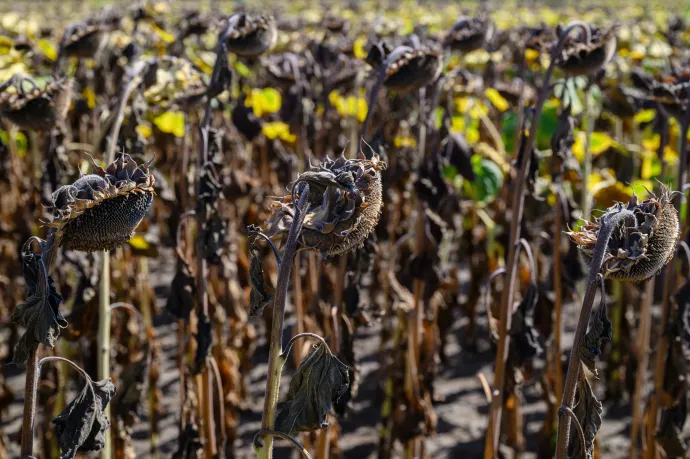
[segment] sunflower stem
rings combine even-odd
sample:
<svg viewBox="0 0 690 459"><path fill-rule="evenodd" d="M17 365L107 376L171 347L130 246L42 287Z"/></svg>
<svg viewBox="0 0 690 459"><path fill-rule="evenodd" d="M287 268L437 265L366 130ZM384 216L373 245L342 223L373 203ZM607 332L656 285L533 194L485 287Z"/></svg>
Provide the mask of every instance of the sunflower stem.
<svg viewBox="0 0 690 459"><path fill-rule="evenodd" d="M281 374L285 359L280 357L283 352L282 338L283 334L284 316L290 277L293 261L295 257L298 243L297 239L301 231L305 216L305 211L308 203L309 185L305 183L299 191L299 199L288 235L281 264L279 270L274 299L272 317L272 326L270 338L268 373L262 420L262 431L274 431ZM267 435L260 446L255 446L259 459L273 459L273 437Z"/></svg>
<svg viewBox="0 0 690 459"><path fill-rule="evenodd" d="M572 409L574 404L576 387L581 366L581 341L587 329L597 288L600 283L599 277L607 250L609 241L615 229L625 220L631 220L635 224L635 217L633 212L623 208L622 211L602 217L601 223L592 259L585 293L572 347L561 405L559 409L559 420L557 450L557 459L567 459L567 451L569 440L569 434L571 422L571 417L562 417L564 408ZM602 290L601 295L606 295Z"/></svg>
<svg viewBox="0 0 690 459"><path fill-rule="evenodd" d="M530 126L529 136L525 139L523 155L520 169L517 176L513 193L512 214L509 243L509 252L507 265L507 283L502 293L500 313L499 334L492 398L487 431L485 439L484 459L493 459L497 455L504 395L503 391L506 365L510 343L509 333L512 316L513 287L517 276L515 266L517 242L520 238L522 217L524 205L524 188L531 159L531 153L543 107L550 90L550 81L557 59L570 32L577 28L587 29L587 25L578 21L573 21L561 33L557 45L553 48L549 66L544 77L538 101L535 107L534 116Z"/></svg>

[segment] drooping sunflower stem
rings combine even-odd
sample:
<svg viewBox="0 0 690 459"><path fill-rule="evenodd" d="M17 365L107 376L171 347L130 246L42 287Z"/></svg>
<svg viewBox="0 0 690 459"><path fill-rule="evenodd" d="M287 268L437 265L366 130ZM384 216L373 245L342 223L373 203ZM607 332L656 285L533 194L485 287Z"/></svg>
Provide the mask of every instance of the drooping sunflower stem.
<svg viewBox="0 0 690 459"><path fill-rule="evenodd" d="M283 352L283 332L284 316L290 277L293 263L297 250L297 242L304 220L308 203L309 185L304 182L298 191L299 198L287 238L281 264L280 264L273 305L272 320L272 327L270 335L268 374L262 421L262 431L273 432L275 428L280 381L282 370L285 360L282 356ZM271 459L273 455L273 435L264 434L264 441L259 443L255 442L255 448L260 459ZM291 345L295 338L288 344Z"/></svg>
<svg viewBox="0 0 690 459"><path fill-rule="evenodd" d="M524 203L524 188L531 160L531 154L543 106L550 91L550 79L559 56L567 38L573 30L578 28L584 31L589 42L591 34L588 24L578 21L573 21L565 27L560 36L558 42L551 52L550 64L545 74L531 124L528 138L524 141L524 150L518 153L518 157L522 156L513 194L512 215L509 244L509 252L507 265L507 283L502 293L501 302L498 345L491 406L488 427L485 439L484 459L493 459L497 455L503 404L503 391L507 358L510 341L509 333L510 327L514 285L517 275L517 271L515 267L516 251L516 244L519 240Z"/></svg>
<svg viewBox="0 0 690 459"><path fill-rule="evenodd" d="M580 315L574 337L561 405L559 409L559 421L557 451L557 459L566 459L571 421L570 417L563 418L563 408L572 409L575 399L575 393L581 365L581 342L587 329L597 289L600 284L600 279L604 258L607 252L609 241L615 230L621 224L630 221L632 227L636 225L636 218L632 211L623 208L619 212L603 215L591 262L589 266L590 270L587 281L587 287L581 309ZM605 295L603 289L601 294Z"/></svg>

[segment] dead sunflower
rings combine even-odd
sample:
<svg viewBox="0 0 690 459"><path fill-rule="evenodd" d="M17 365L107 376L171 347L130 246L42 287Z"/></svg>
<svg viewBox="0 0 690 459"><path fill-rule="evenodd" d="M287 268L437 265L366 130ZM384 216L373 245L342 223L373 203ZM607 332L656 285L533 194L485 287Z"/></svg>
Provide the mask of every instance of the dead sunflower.
<svg viewBox="0 0 690 459"><path fill-rule="evenodd" d="M72 80L61 79L48 83L42 91L33 79L23 75L17 74L0 87L0 113L22 129L37 130L50 130L60 121L64 119L70 106L72 94ZM26 84L31 86L28 92L24 89ZM6 90L10 88L15 88L12 92Z"/></svg>
<svg viewBox="0 0 690 459"><path fill-rule="evenodd" d="M271 49L275 44L277 37L277 30L274 17L270 15L250 16L244 13L238 13L230 18L231 23L230 25L231 29L226 41L227 49L231 52L240 56L249 57L255 57Z"/></svg>
<svg viewBox="0 0 690 459"><path fill-rule="evenodd" d="M586 221L581 230L567 233L577 245L588 265L593 259L594 251L603 223L611 220L615 226L608 243L602 266L602 274L607 278L638 282L654 276L671 260L680 235L678 213L671 201L671 193L663 186L659 197L651 193L646 200L639 202L637 197L633 196L625 207L620 202L611 207L598 219L593 222Z"/></svg>
<svg viewBox="0 0 690 459"><path fill-rule="evenodd" d="M356 159L346 159L343 155L334 161L327 157L324 163L301 174L291 187L293 194L297 194L300 184L305 183L309 184L308 204L304 224L299 237L300 246L305 249L316 250L327 256L336 256L362 246L366 238L377 224L381 213L382 199L382 189L380 171L385 170L385 165L375 154L371 159L365 159L362 155ZM292 221L296 196L288 195L273 204L274 212L268 222L269 226L268 236L287 234Z"/></svg>
<svg viewBox="0 0 690 459"><path fill-rule="evenodd" d="M494 27L493 22L488 18L484 16L480 16L473 18L465 16L461 16L447 33L444 39L444 46L458 52L467 53L483 48L491 39L493 35Z"/></svg>
<svg viewBox="0 0 690 459"><path fill-rule="evenodd" d="M68 57L85 58L93 58L104 45L106 41L108 28L103 23L98 23L78 22L68 27L63 36L61 46L61 54Z"/></svg>
<svg viewBox="0 0 690 459"><path fill-rule="evenodd" d="M602 28L590 26L591 35L589 41L584 37L569 36L566 40L557 63L558 67L568 76L580 76L589 75L603 69L612 58L615 53L617 43L615 33L613 28ZM556 28L556 37L560 37L562 28L560 25Z"/></svg>
<svg viewBox="0 0 690 459"><path fill-rule="evenodd" d="M153 187L154 178L150 171L150 162L139 165L128 155L124 154L105 169L95 164L93 173L82 177L72 184L61 187L53 193L54 219L49 225L57 230L63 247L68 249L89 252L110 250L128 241L152 204L154 193Z"/></svg>
<svg viewBox="0 0 690 459"><path fill-rule="evenodd" d="M658 102L668 114L680 120L686 111L690 97L690 71L687 70L668 77L657 79L638 70L632 73L633 80L636 86L644 91L649 99Z"/></svg>
<svg viewBox="0 0 690 459"><path fill-rule="evenodd" d="M427 46L421 46L413 48L408 46L400 46L390 51L385 42L372 46L366 61L376 68L385 64L384 84L390 89L404 93L414 91L436 80L442 71L442 56L440 52Z"/></svg>

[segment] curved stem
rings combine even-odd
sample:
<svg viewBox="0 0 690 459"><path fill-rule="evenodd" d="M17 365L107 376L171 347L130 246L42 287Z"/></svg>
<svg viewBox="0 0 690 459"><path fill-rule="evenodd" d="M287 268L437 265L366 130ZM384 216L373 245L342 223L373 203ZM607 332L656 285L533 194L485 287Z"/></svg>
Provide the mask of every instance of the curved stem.
<svg viewBox="0 0 690 459"><path fill-rule="evenodd" d="M262 438L268 436L281 438L286 440L293 444L300 452L305 458L311 459L311 456L305 448L296 440L290 436L281 432L272 430L262 429L255 434L253 442L254 447L258 455L265 446L261 441Z"/></svg>
<svg viewBox="0 0 690 459"><path fill-rule="evenodd" d="M309 185L305 182L299 191L299 198L288 235L283 256L283 262L280 266L274 299L271 330L267 381L262 420L262 430L273 431L275 427L281 373L285 360L281 358L283 346L282 340L285 308L292 266L297 247L297 239L300 233L306 215L305 211L308 204ZM258 450L261 459L272 459L273 439L269 435L264 446Z"/></svg>
<svg viewBox="0 0 690 459"><path fill-rule="evenodd" d="M586 452L586 443L584 433L581 425L575 414L570 407L565 406L561 406L558 410L559 418L562 413L567 414L570 419L575 423L576 428L581 445L581 450Z"/></svg>
<svg viewBox="0 0 690 459"><path fill-rule="evenodd" d="M143 315L132 305L128 303L122 302L118 302L110 305L110 310L111 312L117 309L122 309L127 311L131 313L136 317L143 329L146 329L147 326Z"/></svg>
<svg viewBox="0 0 690 459"><path fill-rule="evenodd" d="M287 360L289 354L294 343L297 339L307 337L311 337L316 339L320 341L326 348L329 354L333 354L332 353L327 343L324 338L317 334L313 333L306 332L302 333L293 336L285 347L285 350L281 353L280 357L285 360Z"/></svg>
<svg viewBox="0 0 690 459"><path fill-rule="evenodd" d="M630 210L624 209L619 212L603 217L594 250L587 282L587 289L585 293L572 347L561 405L572 409L574 402L576 386L581 365L580 353L581 341L587 329L597 288L600 282L599 278L604 258L608 248L608 244L613 232L623 220L630 219L635 223L635 216ZM566 418L563 422L559 415L558 441L557 446L557 459L566 459L569 439L570 418ZM606 294L602 290L602 295Z"/></svg>
<svg viewBox="0 0 690 459"><path fill-rule="evenodd" d="M499 328L499 341L496 362L492 401L487 432L485 439L484 459L492 459L497 455L503 404L503 392L506 363L510 341L508 332L511 320L510 307L513 297L513 287L516 277L515 261L516 257L516 244L520 238L522 216L524 205L524 188L527 174L531 160L533 145L543 106L550 91L550 81L558 55L561 51L569 33L576 28L584 28L587 32L588 26L578 21L570 23L562 32L559 41L552 51L550 64L546 72L530 128L529 136L525 141L519 172L516 179L512 205L512 217L509 242L509 253L507 265L508 273L508 282L502 293Z"/></svg>

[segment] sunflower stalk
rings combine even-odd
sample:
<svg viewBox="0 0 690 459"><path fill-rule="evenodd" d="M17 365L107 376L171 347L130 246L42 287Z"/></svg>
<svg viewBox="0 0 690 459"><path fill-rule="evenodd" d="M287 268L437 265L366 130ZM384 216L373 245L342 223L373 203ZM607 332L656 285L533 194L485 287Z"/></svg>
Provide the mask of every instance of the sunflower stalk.
<svg viewBox="0 0 690 459"><path fill-rule="evenodd" d="M111 317L110 302L110 253L106 251L102 254L101 275L99 286L98 334L97 379L102 380L108 378L110 373L110 337L111 333L110 328ZM143 61L137 61L127 70L126 83L120 96L117 112L115 114L115 121L112 128L106 159L106 164L110 164L114 161L120 128L124 119L124 112L130 95L140 74L147 68L147 63ZM110 459L112 455L112 438L109 430L105 434L105 445L100 454L101 459ZM106 405L105 412L109 418L110 407Z"/></svg>
<svg viewBox="0 0 690 459"><path fill-rule="evenodd" d="M617 227L624 222L629 221L633 226L637 223L634 213L626 209L621 209L620 212L606 215L601 219L601 225L594 250L587 282L587 287L583 301L572 347L559 415L559 422L557 446L557 459L567 459L567 453L571 420L569 416L563 418L563 409L572 409L575 401L575 392L582 365L581 358L581 342L587 330L594 300L600 280L601 272L609 241ZM603 290L600 295L606 295Z"/></svg>
<svg viewBox="0 0 690 459"><path fill-rule="evenodd" d="M262 420L262 431L270 432L274 431L282 369L286 361L286 357L283 357L283 334L284 316L290 277L292 266L297 250L298 241L297 240L303 224L308 203L309 185L305 183L298 192L299 199L286 242L281 264L280 265L273 304L272 323L270 338L268 373ZM259 438L263 437L263 441L254 443L259 459L273 459L273 435L261 434Z"/></svg>
<svg viewBox="0 0 690 459"><path fill-rule="evenodd" d="M556 45L552 50L550 63L543 80L542 86L531 124L529 135L525 142L521 167L516 178L515 187L513 194L512 211L507 268L507 283L502 293L500 311L499 335L492 398L487 433L485 438L484 459L493 459L497 455L504 395L503 393L506 365L510 343L509 335L513 297L513 288L517 275L515 264L517 243L520 238L522 217L524 206L524 190L527 174L531 160L531 152L536 134L543 106L550 91L550 81L558 56L562 49L569 34L577 28L583 29L589 37L589 25L579 21L572 21L562 32Z"/></svg>
<svg viewBox="0 0 690 459"><path fill-rule="evenodd" d="M640 321L637 340L638 345L637 352L637 370L635 382L635 388L632 403L632 415L630 437L630 458L635 459L639 457L639 449L638 444L639 434L643 425L642 412L642 399L645 392L647 367L649 358L648 350L650 345L651 317L651 309L654 294L655 278L651 278L645 283L644 294L640 316Z"/></svg>

